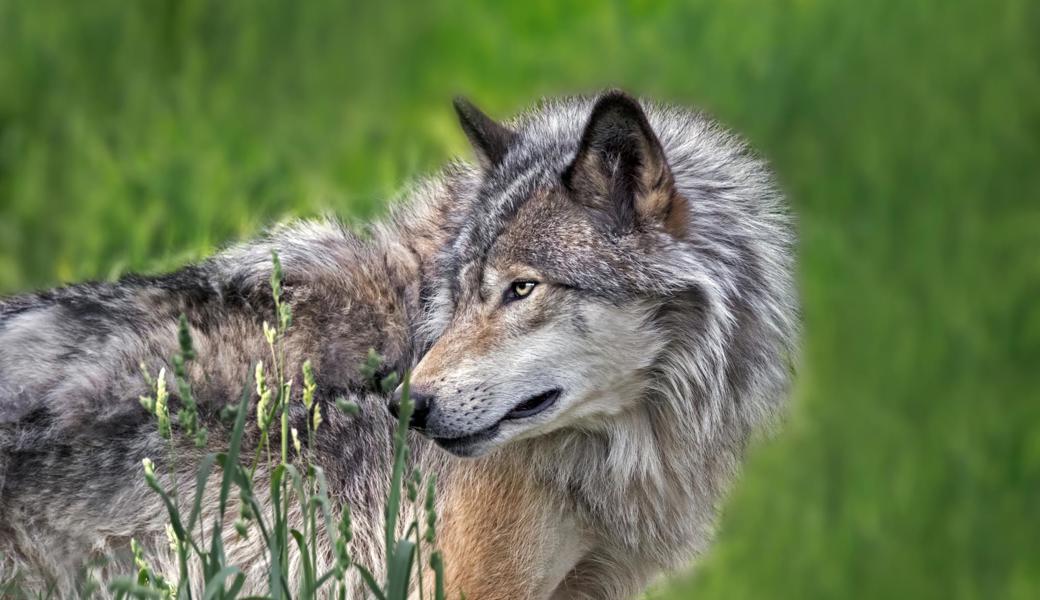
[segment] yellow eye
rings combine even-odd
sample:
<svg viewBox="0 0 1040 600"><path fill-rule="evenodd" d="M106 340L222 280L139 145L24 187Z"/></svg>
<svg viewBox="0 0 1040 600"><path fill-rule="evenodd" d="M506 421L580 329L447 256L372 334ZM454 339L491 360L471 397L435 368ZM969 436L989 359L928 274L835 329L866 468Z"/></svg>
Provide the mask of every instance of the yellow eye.
<svg viewBox="0 0 1040 600"><path fill-rule="evenodd" d="M507 300L515 300L527 297L533 290L537 284L537 282L531 281L516 281L511 284L507 294Z"/></svg>

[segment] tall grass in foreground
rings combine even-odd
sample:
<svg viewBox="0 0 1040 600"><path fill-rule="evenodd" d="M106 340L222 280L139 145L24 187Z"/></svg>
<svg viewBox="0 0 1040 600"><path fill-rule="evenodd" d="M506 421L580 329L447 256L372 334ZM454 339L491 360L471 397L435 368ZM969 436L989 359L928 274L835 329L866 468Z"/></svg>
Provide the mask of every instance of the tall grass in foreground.
<svg viewBox="0 0 1040 600"><path fill-rule="evenodd" d="M414 581L421 598L444 599L443 564L439 551L433 550L427 562L433 575L433 590L423 589L422 543L435 548L434 477L425 478L416 470L406 473L408 452L407 429L413 405L409 397L407 375L394 440L394 458L385 514L385 579L379 582L370 567L353 562L349 549L352 536L349 506L332 507L325 475L313 456L314 438L322 423L322 404L315 402L316 384L309 360L302 365L302 391L299 396L307 415L305 432L300 432L290 424L289 413L295 376L287 371L283 342L292 322L291 307L282 301L282 272L278 257L274 253L271 287L275 310L275 325L262 324L270 355L268 364L256 362L253 382L245 386L240 403L225 409L224 417L234 422L227 450L206 454L198 466L194 494L190 502L164 487L152 461L144 459L144 476L150 488L161 497L168 514L168 537L179 567L178 573L162 573L153 568L137 540L130 543L137 574L112 581L110 589L117 599L239 599L247 579L240 566L229 564L222 538L232 493L238 494L238 513L233 525L236 534L243 537L259 535L267 552L267 599L349 598L347 572L355 568L374 597L380 600L405 600ZM199 423L197 407L184 369L195 355L186 319L180 317L180 352L171 360L181 407L174 419L170 414L165 372L153 378L143 369L154 394L141 398L142 405L157 418L159 434L170 442L169 468L175 477L177 436L184 436L201 449L207 442L207 432ZM243 435L250 412L251 388L255 388L255 416L260 438L252 457L242 456ZM424 525L415 518L398 538L398 516L403 500L416 504L424 486ZM220 466L218 503L208 530L204 525L203 505L215 466ZM302 564L302 576L294 590L287 577L293 546ZM380 359L372 350L362 370L370 376L378 369ZM340 397L336 402L337 409L356 415L360 407ZM333 564L322 567L321 547L333 548ZM394 374L379 383L386 393L398 385ZM194 571L188 567L195 560L201 565L202 580L192 580ZM267 484L269 503L257 496L258 487ZM256 477L260 466L270 476L266 482ZM294 523L290 515L302 515L302 523Z"/></svg>

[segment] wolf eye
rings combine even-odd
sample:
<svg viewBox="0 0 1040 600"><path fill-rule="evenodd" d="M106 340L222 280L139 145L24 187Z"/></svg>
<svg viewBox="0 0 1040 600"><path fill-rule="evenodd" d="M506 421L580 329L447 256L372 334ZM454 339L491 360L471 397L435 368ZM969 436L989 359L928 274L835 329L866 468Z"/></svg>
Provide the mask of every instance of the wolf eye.
<svg viewBox="0 0 1040 600"><path fill-rule="evenodd" d="M525 298L531 293L537 284L535 281L523 280L511 283L505 295L505 299L507 302Z"/></svg>

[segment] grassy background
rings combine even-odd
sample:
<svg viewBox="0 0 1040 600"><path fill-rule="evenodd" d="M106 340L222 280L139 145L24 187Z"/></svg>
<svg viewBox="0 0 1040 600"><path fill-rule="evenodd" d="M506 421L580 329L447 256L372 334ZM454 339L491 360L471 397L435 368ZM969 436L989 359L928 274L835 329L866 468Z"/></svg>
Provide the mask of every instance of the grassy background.
<svg viewBox="0 0 1040 600"><path fill-rule="evenodd" d="M583 2L533 0L494 8L434 0L408 6L385 3L0 0L0 293L172 266L195 259L276 219L330 211L357 219L372 217L405 182L465 150L447 100L464 91L493 114L506 115L542 96L619 85L645 95L704 107L747 136L774 164L799 216L806 338L803 369L790 422L780 437L758 448L724 515L719 542L699 568L660 594L670 598L1040 598L1040 99L1040 5L1029 0L830 2L815 1Z"/></svg>

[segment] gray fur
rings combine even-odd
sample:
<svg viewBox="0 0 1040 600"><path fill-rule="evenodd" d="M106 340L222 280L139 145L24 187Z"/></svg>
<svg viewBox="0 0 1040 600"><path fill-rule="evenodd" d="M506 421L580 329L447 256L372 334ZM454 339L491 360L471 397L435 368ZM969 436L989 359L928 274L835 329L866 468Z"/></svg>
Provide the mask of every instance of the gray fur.
<svg viewBox="0 0 1040 600"><path fill-rule="evenodd" d="M707 547L718 501L739 465L752 432L778 415L786 397L797 326L796 300L792 282L793 236L780 196L766 167L742 143L700 114L644 103L647 116L664 149L677 192L688 201L684 230L675 236L651 224L618 231L609 218L605 227L596 214L570 208L581 199L561 189L560 180L577 153L595 98L551 101L509 123L519 139L502 160L486 172L461 235L439 258L447 274L425 327L442 342L473 319L467 314L494 300L487 273L509 264L531 265L554 283L555 305L568 307L551 318L558 322L597 307L611 311L610 329L630 328L616 353L601 349L620 369L640 332L655 334L642 346L650 364L632 366L632 373L553 412L515 422L497 421L525 395L511 390L530 382L529 395L561 380L549 361L530 371L519 365L539 347L512 352L502 344L475 361L467 356L429 374L420 362L412 386L435 397L425 429L461 455L509 455L551 490L570 510L586 536L584 554L560 586L576 596L621 598L637 593L653 573L681 566ZM519 335L517 344L545 344L545 324ZM566 337L582 336L595 345L589 318ZM552 358L576 369L590 360L561 354ZM574 421L567 415L593 404L603 396L608 398ZM478 441L460 447L458 440L483 431ZM471 386L454 393L460 379Z"/></svg>
<svg viewBox="0 0 1040 600"><path fill-rule="evenodd" d="M191 373L216 448L227 441L217 417L220 407L238 398L253 362L264 356L260 321L272 319L267 287L271 249L277 249L285 267L287 295L297 316L288 342L290 364L314 361L322 403L344 394L362 405L362 417L351 419L329 405L317 448L337 501L349 503L355 515L355 553L363 563L380 566L382 505L388 483L391 420L383 406L387 399L367 391L357 368L370 346L388 358L388 368L400 371L419 365L483 299L487 265L525 263L566 284L569 326L595 334L595 314L623 315L648 353L619 387L627 396L570 421L547 422L474 450L478 460L456 458L416 435L414 459L440 475L442 495L473 471L521 468L557 505L581 542L567 549L562 577L530 597L624 598L638 593L657 572L682 567L708 546L720 498L737 471L752 433L778 416L786 398L797 328L792 229L769 171L739 140L699 113L642 102L687 210L680 235L653 227L607 228L594 212L565 202L560 179L576 157L595 97L547 101L510 122L509 151L479 168L457 163L411 191L404 203L364 239L331 222L293 224L166 277L128 277L114 284L84 284L0 301L0 555L0 575L22 566L37 589L52 585L67 593L77 585L77 568L86 557L121 550L133 535L161 555L165 544L159 500L145 488L139 464L146 455L162 465L165 453L154 424L136 400L145 390L136 365L143 362L155 373L175 351L177 314L187 313L200 355ZM431 412L431 437L457 437L495 423L517 400L494 386L476 383L466 409L443 397ZM228 534L228 549L246 569L259 574L261 550ZM180 485L190 486L192 470L181 462Z"/></svg>

